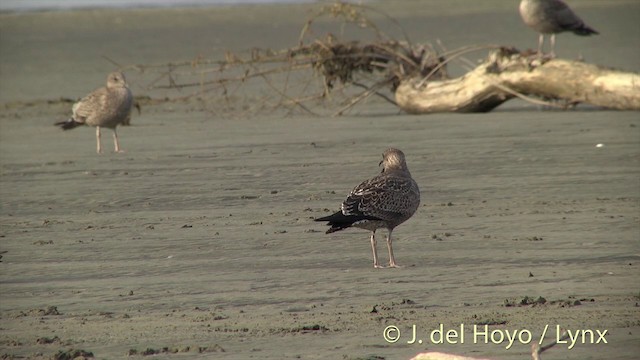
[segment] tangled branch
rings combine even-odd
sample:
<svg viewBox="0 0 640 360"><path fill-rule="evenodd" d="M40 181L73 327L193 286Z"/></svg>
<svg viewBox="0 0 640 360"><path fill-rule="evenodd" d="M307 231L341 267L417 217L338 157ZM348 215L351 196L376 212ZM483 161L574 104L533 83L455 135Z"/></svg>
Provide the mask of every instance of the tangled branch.
<svg viewBox="0 0 640 360"><path fill-rule="evenodd" d="M430 45L413 45L400 25L388 15L383 15L402 32L404 40L398 41L387 35L371 20L370 13L381 14L372 8L348 3L337 2L322 7L303 25L297 46L283 50L253 49L244 54L225 53L224 59L216 60L197 57L191 60L161 64L143 64L128 66L142 74L153 76L146 86L149 91L163 91L178 99L199 98L219 110L221 105L231 112L246 111L262 111L266 109L298 109L311 114L317 114L317 108L334 109L333 115L342 114L369 97L376 95L395 104L390 95L404 78L416 76L439 79L447 78L444 60ZM338 21L341 31L340 37L330 33L320 37L314 37L314 24L320 19L326 17ZM357 40L345 40L348 25L371 32L376 40L368 43ZM340 93L339 99L345 99L332 106L326 105L336 100L330 95L335 92ZM252 86L262 81L268 88Z"/></svg>

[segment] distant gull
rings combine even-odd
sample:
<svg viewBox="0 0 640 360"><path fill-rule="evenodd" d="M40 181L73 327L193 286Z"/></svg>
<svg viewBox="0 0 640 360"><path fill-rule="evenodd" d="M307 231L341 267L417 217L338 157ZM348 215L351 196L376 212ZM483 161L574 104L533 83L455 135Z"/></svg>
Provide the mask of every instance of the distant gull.
<svg viewBox="0 0 640 360"><path fill-rule="evenodd" d="M385 228L389 231L386 239L389 255L389 267L398 267L393 254L391 237L393 229L407 220L416 212L420 202L420 194L418 186L411 176L406 164L404 153L398 149L390 148L383 153L383 159L380 163L383 167L381 174L362 183L353 189L341 206L341 210L329 216L316 219L314 221L327 221L331 228L327 230L327 234L351 227L356 227L371 231L370 239L372 248L374 268L382 268L379 263L376 246L375 231L380 228Z"/></svg>
<svg viewBox="0 0 640 360"><path fill-rule="evenodd" d="M567 31L570 31L581 36L587 36L593 34L598 34L598 32L585 24L562 0L522 0L519 7L520 14L525 24L539 33L538 54L542 56L542 50L544 42L544 34L550 34L551 57L555 57L555 34Z"/></svg>
<svg viewBox="0 0 640 360"><path fill-rule="evenodd" d="M96 126L97 152L101 154L101 127L112 129L113 133L115 152L123 152L120 148L116 131L116 127L129 119L133 102L132 94L127 84L123 73L119 72L113 72L108 75L106 87L102 87L92 92L73 105L72 110L72 117L66 121L54 124L65 130L69 130L81 125Z"/></svg>

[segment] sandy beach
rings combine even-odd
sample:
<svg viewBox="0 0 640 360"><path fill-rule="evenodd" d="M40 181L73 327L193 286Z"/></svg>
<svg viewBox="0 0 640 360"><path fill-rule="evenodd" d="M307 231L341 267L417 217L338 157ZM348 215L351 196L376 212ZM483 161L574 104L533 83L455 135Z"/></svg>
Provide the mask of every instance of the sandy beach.
<svg viewBox="0 0 640 360"><path fill-rule="evenodd" d="M640 351L640 119L637 112L604 111L581 106L571 111L558 111L515 101L489 114L406 116L381 100L372 100L341 117L258 115L226 117L192 102L166 102L145 106L128 127L117 130L125 154L114 154L109 130L103 132L104 155L95 154L95 130L86 126L64 133L52 124L69 116L71 105L59 99L76 99L104 83L106 74L115 69L102 55L128 65L223 57L224 50L242 51L256 47L286 48L295 44L306 16L320 5L273 5L192 9L95 10L0 14L0 353L3 359L49 359L64 353L106 359L132 358L183 359L408 359L426 350L497 359L530 359L530 347L546 332L545 345L556 338L558 330L567 329L579 336L542 354L544 359L635 359ZM416 215L395 230L394 252L401 269L373 269L367 231L351 229L326 236L324 224L312 220L336 210L354 185L377 174L382 152L391 145L403 150L423 198ZM441 40L450 47L485 42L535 48L537 36L520 22L514 1L493 0L469 7L463 2L434 1L428 8L403 0L398 6L378 5L403 24L416 42ZM573 8L602 34L590 39L565 34L558 37L557 55L640 72L638 4L631 1L582 1ZM149 75L127 71L133 94L158 99L168 94L146 91ZM382 263L388 260L382 238L378 244ZM440 332L456 331L447 341L438 342ZM285 9L291 16L272 20Z"/></svg>

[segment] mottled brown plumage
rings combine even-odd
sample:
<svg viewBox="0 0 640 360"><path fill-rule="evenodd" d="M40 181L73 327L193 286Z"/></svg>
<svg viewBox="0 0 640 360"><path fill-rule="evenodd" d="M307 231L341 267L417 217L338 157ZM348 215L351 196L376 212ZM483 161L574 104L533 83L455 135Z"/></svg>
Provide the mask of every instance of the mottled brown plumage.
<svg viewBox="0 0 640 360"><path fill-rule="evenodd" d="M102 87L92 92L73 105L72 110L72 117L66 121L54 123L66 131L81 125L87 125L96 127L97 148L97 152L101 154L100 127L109 128L113 130L115 152L122 152L119 146L116 127L129 119L133 102L133 97L122 72L114 72L108 75L106 87Z"/></svg>
<svg viewBox="0 0 640 360"><path fill-rule="evenodd" d="M388 229L387 243L389 254L389 267L398 267L393 255L391 234L394 228L406 221L415 213L420 203L420 194L418 186L411 176L406 164L404 153L398 149L390 148L383 153L383 159L380 164L384 167L381 174L360 184L353 189L341 206L341 210L329 216L315 219L317 221L327 221L330 228L326 233L330 233L352 227L356 227L371 231L371 242L374 260L374 267L380 268L377 255L375 235L376 230L380 228Z"/></svg>

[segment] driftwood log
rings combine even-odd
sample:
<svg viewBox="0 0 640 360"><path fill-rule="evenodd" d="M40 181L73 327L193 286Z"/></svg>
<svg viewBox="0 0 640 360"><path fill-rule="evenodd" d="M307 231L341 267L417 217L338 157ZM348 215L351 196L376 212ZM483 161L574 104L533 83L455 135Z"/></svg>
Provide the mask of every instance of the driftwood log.
<svg viewBox="0 0 640 360"><path fill-rule="evenodd" d="M532 98L563 101L565 107L581 103L617 110L640 110L640 74L619 71L581 62L562 59L542 59L507 48L500 48L490 52L488 59L463 76L454 79L436 80L410 78L402 81L395 90L395 99L398 106L407 113L422 114L444 112L487 112L514 97L519 97L536 102Z"/></svg>
<svg viewBox="0 0 640 360"><path fill-rule="evenodd" d="M492 360L486 358L468 357L466 356L448 353L434 352L428 351L430 352L419 353L414 357L409 360ZM546 351L550 349L562 341L565 341L570 338L569 334L565 329L559 338L555 341L551 343L544 346L540 346L539 342L534 342L531 347L531 352L532 360L541 360L541 354Z"/></svg>

